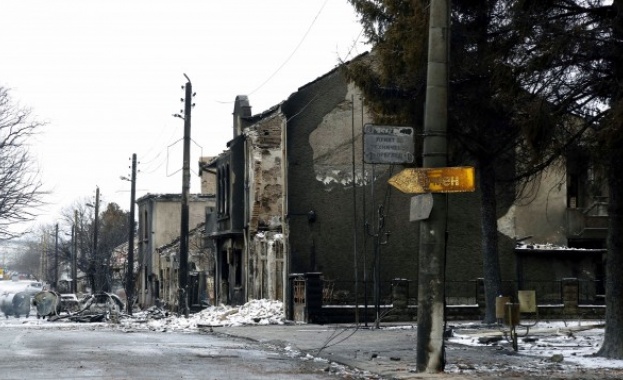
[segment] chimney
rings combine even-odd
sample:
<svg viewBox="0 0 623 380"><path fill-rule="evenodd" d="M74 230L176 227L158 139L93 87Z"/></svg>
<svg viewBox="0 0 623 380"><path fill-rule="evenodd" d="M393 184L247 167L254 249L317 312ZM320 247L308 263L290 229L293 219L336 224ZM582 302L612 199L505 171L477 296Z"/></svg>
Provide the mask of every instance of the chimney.
<svg viewBox="0 0 623 380"><path fill-rule="evenodd" d="M241 135L243 127L243 123L242 119L251 116L251 107L248 98L245 94L236 96L233 114L233 136L234 138Z"/></svg>

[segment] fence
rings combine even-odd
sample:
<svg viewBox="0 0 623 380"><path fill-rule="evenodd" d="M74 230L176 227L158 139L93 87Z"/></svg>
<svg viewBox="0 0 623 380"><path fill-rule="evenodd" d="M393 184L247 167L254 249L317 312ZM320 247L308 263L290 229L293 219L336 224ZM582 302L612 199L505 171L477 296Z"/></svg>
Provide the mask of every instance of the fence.
<svg viewBox="0 0 623 380"><path fill-rule="evenodd" d="M549 281L523 281L520 289L516 281L503 281L502 285L503 295L516 295L518 290L535 290L537 305L563 305L565 284L574 284L578 291L573 290L570 297L574 297L577 291L576 305L604 305L603 282L596 280L562 279ZM337 305L374 304L374 283L370 281L357 283L351 281L325 280L323 282L323 305ZM484 303L484 283L482 279L461 281L445 281L446 305L480 305ZM391 305L395 300L397 283L401 283L401 288L406 286L406 290L402 290L401 297L406 297L408 306L417 306L417 281L403 279L389 281L383 281L380 285L380 305Z"/></svg>

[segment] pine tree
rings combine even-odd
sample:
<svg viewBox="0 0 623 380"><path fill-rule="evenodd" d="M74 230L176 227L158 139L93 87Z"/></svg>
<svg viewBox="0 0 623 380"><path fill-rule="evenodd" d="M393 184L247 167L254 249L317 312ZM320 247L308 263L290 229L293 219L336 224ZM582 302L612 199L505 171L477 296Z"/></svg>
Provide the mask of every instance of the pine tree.
<svg viewBox="0 0 623 380"><path fill-rule="evenodd" d="M623 359L623 240L623 178L619 171L623 162L623 1L581 0L564 1L556 0L546 1L525 0L517 1L512 10L513 26L519 36L525 43L513 51L512 58L523 63L518 69L520 75L531 80L534 85L532 89L539 88L543 97L567 114L573 114L585 122L589 132L585 143L593 147L593 159L605 166L608 179L609 203L608 207L609 225L606 273L606 328L604 341L598 355L616 359Z"/></svg>
<svg viewBox="0 0 623 380"><path fill-rule="evenodd" d="M498 234L497 221L500 209L512 202L518 181L529 181L541 169L547 166L561 151L560 146L567 142L563 137L563 120L545 99L527 91L508 60L509 53L521 41L513 30L508 28L508 1L452 1L451 24L448 137L450 149L449 163L475 165L481 197L481 234L486 304L485 322L495 322L495 298L503 293L498 250ZM417 0L407 2L396 0L349 0L358 12L368 40L373 45L371 57L352 64L346 70L347 76L363 89L367 103L376 117L375 122L413 125L421 131L425 90L428 18L427 1Z"/></svg>

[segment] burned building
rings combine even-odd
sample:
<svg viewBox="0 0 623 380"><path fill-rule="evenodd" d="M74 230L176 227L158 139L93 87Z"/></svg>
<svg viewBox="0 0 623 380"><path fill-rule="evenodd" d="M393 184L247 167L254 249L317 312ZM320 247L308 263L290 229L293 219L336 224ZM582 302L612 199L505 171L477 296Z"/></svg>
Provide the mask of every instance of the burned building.
<svg viewBox="0 0 623 380"><path fill-rule="evenodd" d="M252 114L250 100L245 96L238 96L235 101L233 116L233 136L223 153L201 164L201 168L216 175L216 205L206 215L206 238L214 243L216 267L215 276L216 302L241 304L251 299L267 298L285 301L287 316L292 317L292 302L306 302L304 293L298 293L294 282L319 277L322 283L322 302L328 303L372 304L374 298L381 298L383 303L391 303L396 279L409 282L407 296L415 304L418 271L419 231L418 222L411 222L411 195L399 192L388 184L388 179L406 167L398 164L371 164L365 162L363 145L365 126L374 122L358 88L346 79L341 69L337 68L301 87L284 101L261 113ZM498 245L502 278L516 287L517 275L516 245L519 235L535 227L535 239L555 238L566 243L575 241L566 228L571 204L564 203L570 188L560 177L565 178L566 165L561 166L543 174L537 179L545 192L535 192L530 200L508 196L499 199L497 215L501 218ZM448 299L469 299L475 302L478 284L483 272L479 191L448 195L446 272ZM550 202L551 207L530 207L531 202ZM551 191L555 183L559 192Z"/></svg>
<svg viewBox="0 0 623 380"><path fill-rule="evenodd" d="M202 166L203 170L212 170L217 176L216 192L217 196L216 207L207 214L207 237L214 242L216 249L216 293L218 302L240 304L254 298L283 299L286 273L283 225L284 201L284 128L286 119L278 106L258 116L251 116L251 108L246 97L241 96L236 98L234 114L234 137L228 144L228 150Z"/></svg>
<svg viewBox="0 0 623 380"><path fill-rule="evenodd" d="M179 251L174 255L166 255L162 256L160 248L169 244L179 238L181 226L181 194L148 194L137 199L138 211L138 230L137 234L138 248L138 264L140 268L138 278L138 303L143 308L151 306L161 301L165 293L170 299L170 293L177 290L172 290L176 285L170 282L177 279L171 276L171 272L175 267L174 260L179 257ZM189 205L189 226L194 229L205 221L206 208L214 206L214 195L191 194L188 201ZM167 256L169 258L168 265L166 260Z"/></svg>
<svg viewBox="0 0 623 380"><path fill-rule="evenodd" d="M215 173L217 178L216 205L206 218L206 237L214 241L216 249L216 276L217 302L239 304L255 298L267 298L287 301L292 298L292 278L308 273L317 273L340 294L351 300L377 287L381 294L390 294L393 278L417 278L418 225L408 221L410 196L394 190L386 183L391 175L402 169L400 165L372 165L363 163L363 127L372 121L356 87L346 81L341 70L337 68L318 79L300 88L285 101L261 113L253 115L247 96L238 96L234 105L233 136L226 150L202 167ZM479 255L479 221L474 194L462 194L450 201L455 207L450 223L463 231L452 240L457 257L463 258L462 269L456 272L466 279L479 277L481 270ZM377 256L381 280L375 285L372 280ZM507 252L512 252L512 241L506 240Z"/></svg>

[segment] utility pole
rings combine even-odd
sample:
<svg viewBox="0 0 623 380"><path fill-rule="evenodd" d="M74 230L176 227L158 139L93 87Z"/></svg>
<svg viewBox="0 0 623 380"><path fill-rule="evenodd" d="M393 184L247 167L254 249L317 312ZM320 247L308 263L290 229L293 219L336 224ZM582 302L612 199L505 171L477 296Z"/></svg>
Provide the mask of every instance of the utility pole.
<svg viewBox="0 0 623 380"><path fill-rule="evenodd" d="M183 150L183 174L181 204L180 252L179 257L179 287L178 292L179 296L178 307L178 314L183 314L188 318L189 312L188 277L189 214L189 208L188 201L190 186L190 152L191 130L191 121L192 99L193 95L192 88L192 84L188 76L184 74L187 81L185 88L185 96L184 100L185 104L183 117L184 123Z"/></svg>
<svg viewBox="0 0 623 380"><path fill-rule="evenodd" d="M135 203L136 181L136 175L137 155L133 153L132 158L131 187L131 193L129 223L129 234L128 249L126 283L126 294L127 300L126 305L128 314L132 315L134 283L133 271L134 267L134 243L135 221Z"/></svg>
<svg viewBox="0 0 623 380"><path fill-rule="evenodd" d="M42 235L41 240L42 247L41 254L41 261L40 259L41 267L41 281L43 282L49 280L48 278L47 267L47 232Z"/></svg>
<svg viewBox="0 0 623 380"><path fill-rule="evenodd" d="M55 258L54 279L54 289L58 291L58 274L59 270L58 261L58 223L56 223L55 230Z"/></svg>
<svg viewBox="0 0 623 380"><path fill-rule="evenodd" d="M98 262L98 255L97 251L98 245L98 239L99 199L99 187L96 187L96 194L94 208L94 220L93 243L93 254L91 259L90 272L92 292L95 293L96 291L96 287L95 274L99 268L97 268Z"/></svg>
<svg viewBox="0 0 623 380"><path fill-rule="evenodd" d="M443 371L445 366L443 333L444 329L445 295L445 265L447 206L445 194L433 194L433 207L429 218L420 222L417 331L417 354L416 359L418 372L434 373ZM448 0L431 0L430 7L427 84L424 124L423 157L423 167L428 168L443 167L447 165L447 112L448 62L450 33L449 22L450 6Z"/></svg>
<svg viewBox="0 0 623 380"><path fill-rule="evenodd" d="M72 293L77 293L77 266L78 244L78 211L74 209L74 224L72 233L73 241L73 246L72 269L72 277L73 281L72 282Z"/></svg>

